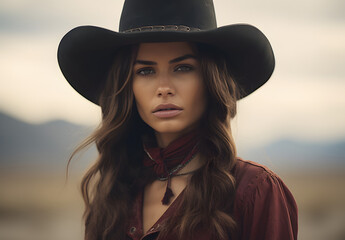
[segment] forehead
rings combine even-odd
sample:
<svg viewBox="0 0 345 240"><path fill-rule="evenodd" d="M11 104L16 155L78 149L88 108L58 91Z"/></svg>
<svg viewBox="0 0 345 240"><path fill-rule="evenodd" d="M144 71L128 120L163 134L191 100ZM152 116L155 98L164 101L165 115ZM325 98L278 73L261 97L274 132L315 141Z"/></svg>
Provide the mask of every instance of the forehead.
<svg viewBox="0 0 345 240"><path fill-rule="evenodd" d="M141 43L139 46L138 50L137 59L144 60L152 60L154 59L159 60L168 59L168 60L188 54L195 54L195 51L193 51L193 46L191 43L185 42L161 42L157 43Z"/></svg>

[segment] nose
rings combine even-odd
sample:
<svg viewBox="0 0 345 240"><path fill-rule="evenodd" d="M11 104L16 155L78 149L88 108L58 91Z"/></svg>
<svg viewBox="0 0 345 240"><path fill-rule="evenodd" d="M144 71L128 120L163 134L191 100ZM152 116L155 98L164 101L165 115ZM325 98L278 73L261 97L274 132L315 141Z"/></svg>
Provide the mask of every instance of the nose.
<svg viewBox="0 0 345 240"><path fill-rule="evenodd" d="M174 96L175 94L175 90L173 86L172 82L169 76L167 74L163 76L161 76L159 77L158 82L157 92L157 96L160 97Z"/></svg>

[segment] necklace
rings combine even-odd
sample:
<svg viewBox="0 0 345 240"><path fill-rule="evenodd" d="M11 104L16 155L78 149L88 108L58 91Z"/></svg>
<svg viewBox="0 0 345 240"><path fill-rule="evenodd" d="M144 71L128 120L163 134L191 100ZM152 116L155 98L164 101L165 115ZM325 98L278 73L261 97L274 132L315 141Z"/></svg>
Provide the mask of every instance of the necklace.
<svg viewBox="0 0 345 240"><path fill-rule="evenodd" d="M186 166L192 159L194 159L197 154L197 152L196 152L186 161L184 161L171 170L167 170L165 166L166 173L167 171L167 176L162 176L164 175L158 176L157 175L157 180L164 181L169 179L169 177L180 176L190 174L196 171L196 170L185 173L177 174L180 170ZM149 158L156 163L158 162L153 158L152 157L148 151L144 148L144 150ZM197 146L198 145L195 145L192 150L191 152L193 152Z"/></svg>
<svg viewBox="0 0 345 240"><path fill-rule="evenodd" d="M162 181L167 181L166 191L162 200L162 205L169 205L171 199L174 195L171 188L171 178L177 176L191 174L195 171L185 173L177 174L183 168L193 159L194 159L199 151L199 136L198 131L195 130L177 139L172 142L165 148L161 148L150 145L150 142L144 142L143 148L146 153L144 157L143 162L144 167L149 168L155 175L157 180Z"/></svg>
<svg viewBox="0 0 345 240"><path fill-rule="evenodd" d="M184 173L181 173L170 176L172 179L172 177L183 176L191 174L196 172L198 169L194 170ZM160 181L164 181L168 180L169 177L163 177L161 178L156 179Z"/></svg>

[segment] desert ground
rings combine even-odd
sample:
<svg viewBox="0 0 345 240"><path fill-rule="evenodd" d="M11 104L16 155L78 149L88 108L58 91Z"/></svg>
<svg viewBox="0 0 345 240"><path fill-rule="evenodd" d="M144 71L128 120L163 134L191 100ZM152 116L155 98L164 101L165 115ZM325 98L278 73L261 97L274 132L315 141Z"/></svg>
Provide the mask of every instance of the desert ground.
<svg viewBox="0 0 345 240"><path fill-rule="evenodd" d="M74 240L83 239L83 224L82 220L83 204L79 189L79 182L82 174L72 174L66 183L64 172L24 171L0 169L0 240ZM345 169L332 169L334 170L304 171L281 171L279 174L294 195L299 208L299 240L345 240Z"/></svg>

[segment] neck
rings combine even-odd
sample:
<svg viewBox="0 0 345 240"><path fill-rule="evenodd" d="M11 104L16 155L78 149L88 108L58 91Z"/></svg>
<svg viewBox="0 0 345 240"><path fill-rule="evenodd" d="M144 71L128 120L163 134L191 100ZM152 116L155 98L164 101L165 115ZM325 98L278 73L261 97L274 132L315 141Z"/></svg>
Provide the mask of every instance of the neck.
<svg viewBox="0 0 345 240"><path fill-rule="evenodd" d="M183 135L184 134L178 133L163 133L155 132L155 135L157 143L160 148L164 148L166 147L172 142Z"/></svg>
<svg viewBox="0 0 345 240"><path fill-rule="evenodd" d="M198 125L194 125L194 126L187 128L182 131L178 132L172 132L168 133L164 132L159 132L155 131L156 142L157 142L158 147L162 148L166 148L170 143L182 136L200 127Z"/></svg>
<svg viewBox="0 0 345 240"><path fill-rule="evenodd" d="M199 169L203 164L202 160L199 153L198 153L195 158L190 161L179 173L180 174L186 173ZM190 175L187 175L187 177L190 177Z"/></svg>
<svg viewBox="0 0 345 240"><path fill-rule="evenodd" d="M155 132L156 142L157 140L158 147L162 148L166 148L170 143L182 136L186 134L185 132L179 133L163 133ZM203 163L200 157L200 154L197 154L194 159L193 159L182 169L180 173L183 173L193 171L199 168L203 165Z"/></svg>

